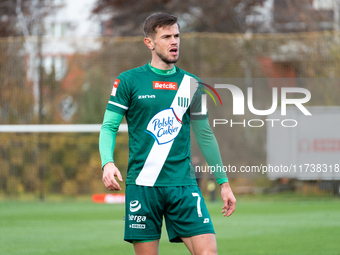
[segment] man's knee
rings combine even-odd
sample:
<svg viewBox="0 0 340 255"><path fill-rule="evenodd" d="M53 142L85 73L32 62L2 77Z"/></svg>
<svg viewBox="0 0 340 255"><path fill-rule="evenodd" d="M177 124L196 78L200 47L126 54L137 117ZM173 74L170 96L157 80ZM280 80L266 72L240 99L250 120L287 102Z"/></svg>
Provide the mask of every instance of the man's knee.
<svg viewBox="0 0 340 255"><path fill-rule="evenodd" d="M216 245L214 246L208 247L202 250L196 251L195 249L195 255L216 255L218 254Z"/></svg>

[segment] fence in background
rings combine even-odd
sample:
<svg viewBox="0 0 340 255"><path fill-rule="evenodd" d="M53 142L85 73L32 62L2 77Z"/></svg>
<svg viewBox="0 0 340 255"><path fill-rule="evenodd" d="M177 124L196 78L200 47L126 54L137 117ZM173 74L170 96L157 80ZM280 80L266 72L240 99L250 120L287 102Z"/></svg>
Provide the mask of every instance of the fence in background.
<svg viewBox="0 0 340 255"><path fill-rule="evenodd" d="M26 44L38 45L36 38L0 38L0 124L100 124L107 104L113 83L119 73L144 64L150 61L150 52L143 44L142 37L69 38L44 38L41 53L35 46L35 52L26 52ZM178 66L200 77L219 78L338 78L340 73L340 32L317 32L296 34L225 34L193 33L181 35L181 55ZM88 133L0 133L0 195L25 194L48 194L52 193L71 194L85 194L105 191L101 181L100 161L98 150L98 133ZM253 164L266 162L265 144L266 140L265 129L255 131L247 129L214 129L216 136L223 137L225 146L220 146L225 161L230 160L239 164ZM312 95L310 105L321 106L338 106L339 84L321 84L310 88ZM116 162L122 169L126 168L128 149L126 133L118 136ZM266 181L264 185L257 179L243 181L234 181L240 186L269 186ZM261 93L270 94L271 87L261 89ZM223 111L222 107L215 112Z"/></svg>

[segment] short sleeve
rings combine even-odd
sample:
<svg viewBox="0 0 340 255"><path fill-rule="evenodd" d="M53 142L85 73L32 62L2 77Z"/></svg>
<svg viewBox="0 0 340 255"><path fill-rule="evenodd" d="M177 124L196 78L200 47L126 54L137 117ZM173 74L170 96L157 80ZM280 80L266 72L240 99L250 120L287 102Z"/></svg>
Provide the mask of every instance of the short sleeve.
<svg viewBox="0 0 340 255"><path fill-rule="evenodd" d="M128 78L126 75L120 74L114 82L111 94L110 99L107 105L107 109L118 113L124 115L129 108L131 99L130 94L130 83Z"/></svg>
<svg viewBox="0 0 340 255"><path fill-rule="evenodd" d="M208 109L206 108L206 104L203 108L202 105L202 95L204 95L206 94L203 83L199 78L195 77L195 81L197 84L197 88L194 94L191 105L190 106L190 118L194 120L200 120L208 118L209 115L207 110L206 111L203 109Z"/></svg>

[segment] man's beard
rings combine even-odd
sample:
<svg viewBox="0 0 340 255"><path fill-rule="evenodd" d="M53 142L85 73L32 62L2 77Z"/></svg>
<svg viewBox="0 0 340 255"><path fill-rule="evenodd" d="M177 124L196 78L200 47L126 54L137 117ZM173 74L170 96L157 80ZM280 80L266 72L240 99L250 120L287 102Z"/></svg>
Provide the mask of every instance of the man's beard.
<svg viewBox="0 0 340 255"><path fill-rule="evenodd" d="M166 56L159 52L157 52L157 50L155 51L158 56L159 56L161 60L167 64L173 64L177 62L179 57L179 50L178 53L177 58L173 60L171 60Z"/></svg>

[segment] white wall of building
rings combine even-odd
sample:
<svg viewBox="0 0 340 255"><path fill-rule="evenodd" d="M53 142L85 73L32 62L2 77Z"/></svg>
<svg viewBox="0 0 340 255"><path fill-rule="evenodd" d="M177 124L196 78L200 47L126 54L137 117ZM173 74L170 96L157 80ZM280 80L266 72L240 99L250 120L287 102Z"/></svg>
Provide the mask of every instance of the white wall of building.
<svg viewBox="0 0 340 255"><path fill-rule="evenodd" d="M46 18L46 24L45 26L47 35L56 36L71 36L75 37L94 36L100 36L100 22L97 18L91 17L91 11L96 1L97 0L56 0L55 3L64 5L55 13Z"/></svg>
<svg viewBox="0 0 340 255"><path fill-rule="evenodd" d="M76 53L81 53L83 54L99 48L101 44L96 40L101 34L101 20L97 17L91 16L91 11L96 1L97 0L55 0L55 5L63 5L56 13L49 15L45 20L45 34L43 47L44 67L47 73L51 72L53 65L56 72L56 78L59 80L63 79L67 69L67 57Z"/></svg>

